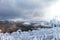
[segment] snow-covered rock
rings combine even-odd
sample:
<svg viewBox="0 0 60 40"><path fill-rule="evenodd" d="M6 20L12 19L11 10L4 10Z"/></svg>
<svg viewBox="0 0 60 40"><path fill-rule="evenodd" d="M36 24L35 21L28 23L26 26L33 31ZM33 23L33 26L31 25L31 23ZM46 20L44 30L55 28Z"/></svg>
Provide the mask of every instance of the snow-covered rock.
<svg viewBox="0 0 60 40"><path fill-rule="evenodd" d="M32 24L28 22L25 22L22 24L27 26Z"/></svg>

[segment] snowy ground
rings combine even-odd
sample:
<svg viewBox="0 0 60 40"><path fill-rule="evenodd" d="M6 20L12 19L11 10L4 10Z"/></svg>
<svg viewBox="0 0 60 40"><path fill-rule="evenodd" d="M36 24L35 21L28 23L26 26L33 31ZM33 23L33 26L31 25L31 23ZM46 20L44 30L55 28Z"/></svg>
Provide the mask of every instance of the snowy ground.
<svg viewBox="0 0 60 40"><path fill-rule="evenodd" d="M12 34L7 33L3 34L4 33L0 33L0 40L60 40L60 28L58 27L55 28L47 29L48 28L44 29L43 28L41 29L36 30L25 32L19 32L19 30L16 32L10 33Z"/></svg>

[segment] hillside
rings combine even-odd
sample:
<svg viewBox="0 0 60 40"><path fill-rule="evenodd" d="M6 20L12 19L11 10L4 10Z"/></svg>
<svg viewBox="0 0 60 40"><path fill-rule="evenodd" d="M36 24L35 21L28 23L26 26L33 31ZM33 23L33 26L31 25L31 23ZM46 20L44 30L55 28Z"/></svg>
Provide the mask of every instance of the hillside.
<svg viewBox="0 0 60 40"><path fill-rule="evenodd" d="M40 23L42 24L38 23L34 23L24 22L20 22L8 21L0 21L0 32L3 33L9 32L10 33L17 31L19 29L23 31L27 31L32 30L30 31L35 30L37 30L39 28L52 28L51 25L47 25Z"/></svg>

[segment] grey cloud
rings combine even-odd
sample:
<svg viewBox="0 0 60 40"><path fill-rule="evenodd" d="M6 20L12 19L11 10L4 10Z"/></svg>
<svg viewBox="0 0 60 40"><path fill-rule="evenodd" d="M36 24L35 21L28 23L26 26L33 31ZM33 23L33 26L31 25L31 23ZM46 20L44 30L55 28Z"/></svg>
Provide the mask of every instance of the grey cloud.
<svg viewBox="0 0 60 40"><path fill-rule="evenodd" d="M44 8L51 4L52 0L50 1L48 0L0 0L0 17L1 21L3 18L3 20L10 19L21 18L26 19L30 19L34 16L43 16L44 14L43 15L43 11L40 11L44 9L42 8ZM54 1L56 0L53 0Z"/></svg>

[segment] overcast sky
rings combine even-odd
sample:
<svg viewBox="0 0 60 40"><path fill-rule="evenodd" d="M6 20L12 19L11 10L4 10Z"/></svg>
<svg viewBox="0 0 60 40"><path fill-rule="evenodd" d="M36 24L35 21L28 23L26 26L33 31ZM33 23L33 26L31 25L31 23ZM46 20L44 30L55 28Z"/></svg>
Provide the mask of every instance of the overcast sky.
<svg viewBox="0 0 60 40"><path fill-rule="evenodd" d="M54 2L55 4L56 0L0 0L0 20L9 20L7 19L11 20L9 19L15 19L13 20L17 19L15 20L20 19L30 19L28 20L33 19L38 19L36 20L43 18L44 20L45 12L47 11L45 11L49 6L54 5Z"/></svg>

